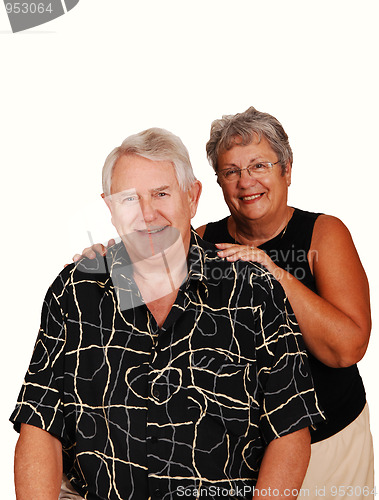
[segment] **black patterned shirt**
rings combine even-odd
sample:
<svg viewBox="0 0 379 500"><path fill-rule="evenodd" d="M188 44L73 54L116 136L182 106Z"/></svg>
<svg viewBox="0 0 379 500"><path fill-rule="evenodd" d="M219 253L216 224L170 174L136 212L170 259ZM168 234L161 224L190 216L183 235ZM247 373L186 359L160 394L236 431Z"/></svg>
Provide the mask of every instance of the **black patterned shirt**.
<svg viewBox="0 0 379 500"><path fill-rule="evenodd" d="M64 471L77 491L88 500L202 498L251 498L265 446L272 440L323 420L314 391L303 340L289 303L279 283L262 266L243 262L230 263L218 257L215 248L192 233L188 262L188 274L161 329L144 303L134 281L124 245L120 243L109 250L106 258L86 259L65 268L50 287L44 301L40 331L16 408L11 417L17 430L23 422L45 430L62 440Z"/></svg>

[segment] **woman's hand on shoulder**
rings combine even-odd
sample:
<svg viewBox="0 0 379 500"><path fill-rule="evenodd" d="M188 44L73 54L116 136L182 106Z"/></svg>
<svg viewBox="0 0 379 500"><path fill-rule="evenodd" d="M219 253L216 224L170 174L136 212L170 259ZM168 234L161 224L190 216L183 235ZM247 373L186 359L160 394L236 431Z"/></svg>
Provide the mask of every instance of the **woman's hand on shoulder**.
<svg viewBox="0 0 379 500"><path fill-rule="evenodd" d="M236 244L226 243L217 243L215 246L219 249L218 254L220 257L224 258L230 262L234 262L238 260L246 261L255 262L259 263L265 267L271 272L278 268L264 251L256 247L252 246Z"/></svg>
<svg viewBox="0 0 379 500"><path fill-rule="evenodd" d="M84 249L81 254L75 254L72 260L76 262L82 258L86 258L93 259L96 257L96 253L98 253L103 256L107 255L107 250L116 243L114 239L110 239L108 242L107 246L102 245L104 244L98 243L94 244L91 246Z"/></svg>

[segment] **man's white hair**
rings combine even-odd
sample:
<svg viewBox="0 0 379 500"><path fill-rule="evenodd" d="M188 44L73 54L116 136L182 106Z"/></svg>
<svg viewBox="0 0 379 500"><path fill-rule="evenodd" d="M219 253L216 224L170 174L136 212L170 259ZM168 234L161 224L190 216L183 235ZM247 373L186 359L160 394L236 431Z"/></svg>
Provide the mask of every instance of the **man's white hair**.
<svg viewBox="0 0 379 500"><path fill-rule="evenodd" d="M106 196L110 195L113 169L119 158L124 155L137 155L144 158L155 161L170 161L174 166L179 186L187 192L196 180L192 167L188 151L179 137L164 129L158 128L151 128L130 136L124 140L120 146L115 148L108 156L105 161L102 173L102 179L103 191Z"/></svg>

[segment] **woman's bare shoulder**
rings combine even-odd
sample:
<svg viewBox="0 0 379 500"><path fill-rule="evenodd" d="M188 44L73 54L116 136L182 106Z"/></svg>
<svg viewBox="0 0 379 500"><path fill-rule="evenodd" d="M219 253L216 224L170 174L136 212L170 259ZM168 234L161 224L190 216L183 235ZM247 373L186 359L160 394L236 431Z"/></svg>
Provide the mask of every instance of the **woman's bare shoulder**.
<svg viewBox="0 0 379 500"><path fill-rule="evenodd" d="M199 235L202 238L205 232L207 224L203 225L197 228L196 231Z"/></svg>
<svg viewBox="0 0 379 500"><path fill-rule="evenodd" d="M351 235L346 225L337 217L330 215L322 214L317 218L315 223L312 241L312 246L323 243L327 242L331 242L337 240L342 240L351 239Z"/></svg>

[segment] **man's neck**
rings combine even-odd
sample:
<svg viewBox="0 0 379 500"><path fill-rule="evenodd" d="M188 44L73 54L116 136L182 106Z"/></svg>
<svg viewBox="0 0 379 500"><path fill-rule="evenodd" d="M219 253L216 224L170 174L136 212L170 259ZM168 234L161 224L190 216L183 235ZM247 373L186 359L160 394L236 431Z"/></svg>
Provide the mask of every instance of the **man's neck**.
<svg viewBox="0 0 379 500"><path fill-rule="evenodd" d="M133 265L133 277L144 299L145 303L148 303L157 300L178 290L187 275L187 265L186 261L176 262L169 261L164 251L157 258L153 266L147 266L146 262Z"/></svg>
<svg viewBox="0 0 379 500"><path fill-rule="evenodd" d="M147 306L155 318L159 326L162 326L172 307L175 302L177 296L178 290L188 274L187 263L187 257L189 245L185 248L180 238L180 242L177 242L166 250L149 258L133 263L133 276L136 283Z"/></svg>

